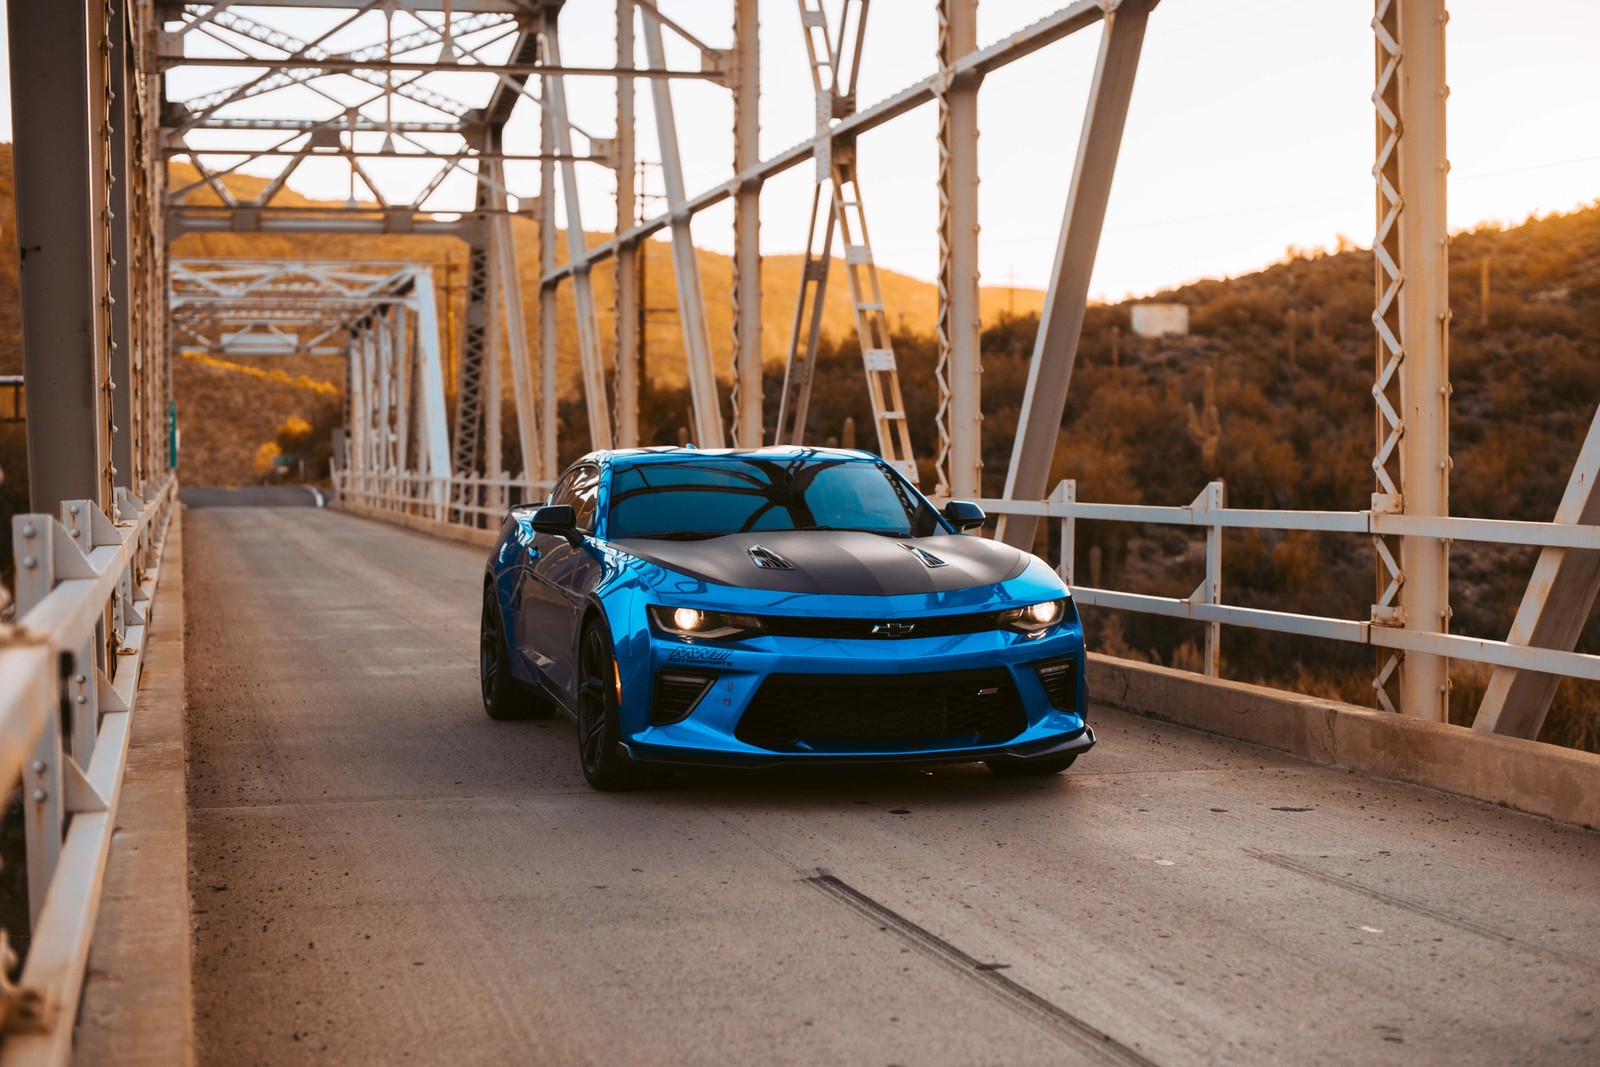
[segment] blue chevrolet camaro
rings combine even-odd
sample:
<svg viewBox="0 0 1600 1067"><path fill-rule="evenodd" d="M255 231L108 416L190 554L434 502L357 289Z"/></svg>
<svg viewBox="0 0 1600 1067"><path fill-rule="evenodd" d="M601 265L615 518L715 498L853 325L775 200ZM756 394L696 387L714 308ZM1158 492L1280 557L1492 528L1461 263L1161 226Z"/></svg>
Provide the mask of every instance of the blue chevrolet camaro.
<svg viewBox="0 0 1600 1067"><path fill-rule="evenodd" d="M565 471L546 504L512 508L485 570L479 671L484 707L492 719L541 718L560 708L577 720L581 766L590 785L606 790L662 784L676 765L760 767L778 764L984 762L999 774L1054 774L1095 743L1086 721L1082 626L1068 591L1053 569L1033 555L965 532L983 525L983 512L974 504L953 501L941 512L882 460L864 452L794 447L716 451L670 448L591 453Z"/></svg>

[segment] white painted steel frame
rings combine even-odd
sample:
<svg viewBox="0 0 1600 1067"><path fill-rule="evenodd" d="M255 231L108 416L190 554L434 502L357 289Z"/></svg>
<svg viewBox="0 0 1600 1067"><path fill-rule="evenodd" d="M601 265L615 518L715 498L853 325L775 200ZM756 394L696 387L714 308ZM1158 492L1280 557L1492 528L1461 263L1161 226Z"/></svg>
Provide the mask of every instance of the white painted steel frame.
<svg viewBox="0 0 1600 1067"><path fill-rule="evenodd" d="M63 501L60 518L33 513L13 517L19 617L16 625L0 629L0 792L21 786L27 837L29 900L32 934L20 978L0 1010L5 1032L0 1043L0 1067L67 1064L126 762L129 733L167 525L176 496L176 481L170 474L147 487L148 500L120 488L114 494L117 516L113 523L92 500ZM102 655L100 634L113 639Z"/></svg>
<svg viewBox="0 0 1600 1067"><path fill-rule="evenodd" d="M1207 578L1189 598L1171 598L1072 585L1074 597L1082 605L1189 619L1214 626L1235 625L1287 634L1371 645L1380 649L1469 660L1504 668L1600 681L1600 655L1577 653L1568 648L1548 647L1375 625L1369 620L1349 620L1220 604L1221 530L1234 529L1323 532L1367 536L1403 536L1593 551L1600 548L1600 525L1568 524L1406 515L1379 511L1337 512L1230 509L1221 506L1221 483L1216 483L1188 507L1088 503L1077 501L1075 482L1062 483L1048 499L1035 502L988 498L979 502L990 514L1060 521L1063 576L1071 585L1073 574L1067 559L1076 539L1073 527L1079 519L1199 528L1207 530ZM1208 661L1215 646L1208 643Z"/></svg>

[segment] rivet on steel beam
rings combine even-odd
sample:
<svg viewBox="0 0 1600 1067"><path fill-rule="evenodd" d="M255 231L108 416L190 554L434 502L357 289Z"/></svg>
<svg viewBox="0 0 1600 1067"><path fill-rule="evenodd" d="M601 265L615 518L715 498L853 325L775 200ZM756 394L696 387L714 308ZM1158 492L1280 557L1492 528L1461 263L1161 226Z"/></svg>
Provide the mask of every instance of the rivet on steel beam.
<svg viewBox="0 0 1600 1067"><path fill-rule="evenodd" d="M76 516L79 514L80 510L79 506L75 504L69 506L69 514Z"/></svg>
<svg viewBox="0 0 1600 1067"><path fill-rule="evenodd" d="M47 798L48 795L43 789L33 791L32 797L35 802L44 802Z"/></svg>
<svg viewBox="0 0 1600 1067"><path fill-rule="evenodd" d="M36 532L34 526L30 523L23 525L22 532L23 537L27 539L31 539L36 536Z"/></svg>
<svg viewBox="0 0 1600 1067"><path fill-rule="evenodd" d="M87 696L84 694L79 694L75 699L76 704L82 705L87 703Z"/></svg>
<svg viewBox="0 0 1600 1067"><path fill-rule="evenodd" d="M81 531L75 528L69 531L70 536L75 539L79 538L81 535Z"/></svg>
<svg viewBox="0 0 1600 1067"><path fill-rule="evenodd" d="M34 557L28 556L23 558L22 563L24 569L32 570L38 565Z"/></svg>
<svg viewBox="0 0 1600 1067"><path fill-rule="evenodd" d="M74 682L80 685L85 684L87 681L86 674L80 673L74 676Z"/></svg>
<svg viewBox="0 0 1600 1067"><path fill-rule="evenodd" d="M41 760L34 760L31 765L31 769L36 773L43 773L46 768L46 764Z"/></svg>

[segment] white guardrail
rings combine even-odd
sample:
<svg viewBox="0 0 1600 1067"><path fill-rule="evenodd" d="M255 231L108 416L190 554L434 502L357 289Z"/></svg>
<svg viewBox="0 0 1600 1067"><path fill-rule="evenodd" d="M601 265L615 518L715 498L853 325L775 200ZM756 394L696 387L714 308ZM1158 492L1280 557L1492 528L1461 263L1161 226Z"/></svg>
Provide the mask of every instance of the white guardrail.
<svg viewBox="0 0 1600 1067"><path fill-rule="evenodd" d="M1419 653L1600 681L1600 656L1444 633L1429 633L1365 619L1347 619L1229 605L1222 601L1222 530L1231 529L1316 532L1368 536L1405 536L1538 547L1600 550L1600 526L1561 523L1445 517L1429 518L1371 511L1347 512L1231 509L1224 506L1224 483L1212 482L1189 506L1156 506L1078 502L1075 481L1067 479L1043 502L987 498L976 501L989 515L1037 516L1059 524L1058 569L1080 605L1185 619L1206 624L1205 674L1219 674L1221 626L1227 625ZM1075 523L1080 520L1177 526L1206 530L1205 578L1188 598L1165 597L1084 586L1074 582ZM333 484L339 497L374 509L418 515L469 526L496 525L510 501L542 499L550 485L517 479L456 479L403 475L369 475L335 471Z"/></svg>
<svg viewBox="0 0 1600 1067"><path fill-rule="evenodd" d="M471 527L497 529L511 504L545 500L553 483L519 478L455 477L387 473L372 474L333 469L332 482L336 497L347 502L377 510L417 516Z"/></svg>
<svg viewBox="0 0 1600 1067"><path fill-rule="evenodd" d="M1222 603L1222 530L1231 529L1320 532L1373 536L1404 536L1550 548L1600 549L1600 526L1454 517L1421 517L1370 511L1348 512L1230 509L1223 506L1223 482L1212 482L1191 505L1182 507L1087 503L1076 500L1076 482L1062 481L1048 500L1038 502L991 499L976 501L991 515L1029 515L1059 522L1059 570L1078 604L1192 620L1207 624L1206 674L1217 673L1220 627L1226 625L1430 654L1493 665L1600 681L1600 656L1451 634L1422 632L1368 620L1335 618L1229 605ZM1189 597L1179 598L1130 593L1074 584L1072 568L1077 520L1088 520L1200 528L1207 531L1205 579Z"/></svg>
<svg viewBox="0 0 1600 1067"><path fill-rule="evenodd" d="M27 892L31 931L21 974L14 985L6 977L15 965L7 948L0 978L0 1066L54 1065L68 1062L128 752L131 713L143 663L150 611L177 482L171 474L147 487L147 501L119 488L114 522L89 500L63 503L60 519L33 513L12 518L16 566L16 622L0 628L0 796L11 797L19 785L26 831Z"/></svg>

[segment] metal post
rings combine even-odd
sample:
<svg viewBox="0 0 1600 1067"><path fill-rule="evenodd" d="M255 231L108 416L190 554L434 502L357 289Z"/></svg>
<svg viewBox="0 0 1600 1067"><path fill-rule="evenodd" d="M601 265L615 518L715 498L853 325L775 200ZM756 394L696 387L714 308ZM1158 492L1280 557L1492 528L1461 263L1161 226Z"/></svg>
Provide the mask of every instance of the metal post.
<svg viewBox="0 0 1600 1067"><path fill-rule="evenodd" d="M1071 587L1074 580L1076 541L1076 517L1070 512L1061 518L1058 573L1064 583ZM1051 502L1070 506L1076 503L1076 480L1067 479L1060 482L1050 498Z"/></svg>
<svg viewBox="0 0 1600 1067"><path fill-rule="evenodd" d="M131 194L129 156L136 146L131 139L134 108L132 93L135 87L128 39L129 21L125 1L109 16L108 31L110 181L108 187L108 221L111 242L110 307L111 348L109 365L113 388L111 396L113 482L125 485L138 484L141 421L138 417L138 393L147 386L136 373L136 345L132 319L136 302L136 283L131 280L134 199Z"/></svg>
<svg viewBox="0 0 1600 1067"><path fill-rule="evenodd" d="M550 113L553 128L555 153L562 159L559 165L562 198L565 211L569 258L573 267L574 304L584 393L589 415L591 445L597 449L610 449L613 441L602 357L599 344L598 323L574 162L563 77L558 74L542 76L541 106ZM561 66L555 10L546 6L541 31L544 64L553 67ZM549 197L550 191L542 191L542 195Z"/></svg>
<svg viewBox="0 0 1600 1067"><path fill-rule="evenodd" d="M726 442L714 366L712 361L704 297L689 216L685 209L686 197L670 85L666 79L652 79L651 88L668 212L673 216L670 228L679 314L682 325L696 443L701 447L721 448ZM648 64L658 70L666 67L660 20L650 8L641 8L642 28Z"/></svg>
<svg viewBox="0 0 1600 1067"><path fill-rule="evenodd" d="M540 368L543 445L541 452L545 466L541 474L543 481L554 482L559 474L560 464L557 442L558 416L557 392L558 380L558 346L557 289L555 283L541 280L539 295ZM555 184L554 145L554 117L548 109L540 108L541 139L540 188L538 203L538 223L540 247L540 275L543 280L556 268Z"/></svg>
<svg viewBox="0 0 1600 1067"><path fill-rule="evenodd" d="M52 514L63 499L88 498L107 508L112 500L109 389L110 377L104 299L106 291L106 232L103 220L105 160L102 134L104 67L100 50L101 1L15 0L8 6L12 100L28 102L14 109L14 164L24 364L30 410L51 416L27 420L27 431L32 511Z"/></svg>
<svg viewBox="0 0 1600 1067"><path fill-rule="evenodd" d="M938 494L958 498L981 497L982 452L981 429L981 321L979 299L978 236L977 110L979 78L973 74L958 79L948 71L953 62L977 48L976 25L977 0L939 0L939 61L945 79L939 100L939 242L940 257L938 322L940 407L938 418L941 449L936 463Z"/></svg>
<svg viewBox="0 0 1600 1067"><path fill-rule="evenodd" d="M1206 572L1202 583L1192 598L1197 603L1220 604L1222 595L1222 528L1214 524L1206 526ZM1206 624L1204 670L1207 676L1216 677L1220 675L1220 650L1221 624L1213 621ZM1211 481L1194 504L1195 509L1203 512L1222 511L1225 507L1225 487L1222 481Z"/></svg>
<svg viewBox="0 0 1600 1067"><path fill-rule="evenodd" d="M1004 495L1008 499L1042 499L1065 407L1087 301L1088 289L1152 0L1124 0L1105 14L1105 27L1078 150L1050 284L1034 348ZM1037 528L1037 516L1002 516L996 538L1017 547L1031 548Z"/></svg>
<svg viewBox="0 0 1600 1067"><path fill-rule="evenodd" d="M1378 450L1374 464L1379 490L1373 497L1373 509L1426 517L1448 515L1448 448L1448 233L1446 223L1445 0L1376 0L1373 24L1376 46L1377 180L1376 286ZM1435 538L1401 537L1398 557L1379 540L1379 600L1373 610L1373 623L1432 633L1448 632L1448 542ZM1434 722L1448 719L1448 659L1410 651L1399 662L1399 710ZM1395 710L1385 687L1396 663L1390 659L1374 688L1383 706Z"/></svg>
<svg viewBox="0 0 1600 1067"><path fill-rule="evenodd" d="M421 268L414 284L417 342L419 348L417 413L419 444L419 466L425 474L438 478L449 478L452 474L444 392L444 380L439 345L437 305L431 269ZM449 498L448 486L430 480L430 496L436 508L435 518L442 518L442 510Z"/></svg>
<svg viewBox="0 0 1600 1067"><path fill-rule="evenodd" d="M506 340L513 380L513 393L518 423L519 447L524 478L537 479L541 470L533 368L528 344L515 242L515 232L510 214L498 213L489 218L492 269L498 280L496 285L504 307ZM484 164L495 187L490 201L503 210L506 205L502 164L498 161L489 161Z"/></svg>
<svg viewBox="0 0 1600 1067"><path fill-rule="evenodd" d="M638 311L640 299L637 260L643 249L635 242L619 248L614 264L616 393L614 406L618 448L630 448L639 445ZM635 79L619 75L616 90L616 136L612 159L616 182L616 232L620 237L633 223L635 192ZM620 70L632 70L635 56L633 0L617 0L617 65Z"/></svg>
<svg viewBox="0 0 1600 1067"><path fill-rule="evenodd" d="M760 183L741 183L734 196L734 249L732 259L732 308L733 354L732 403L734 443L742 447L759 447L763 438L763 371L761 321ZM757 0L735 0L731 83L734 108L734 171L739 174L759 163L759 17Z"/></svg>

